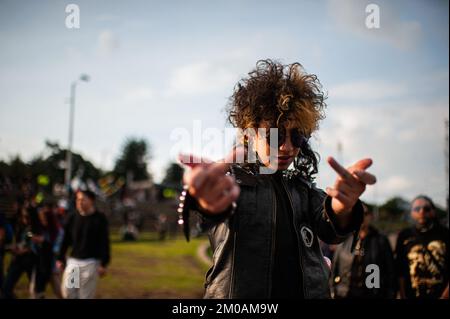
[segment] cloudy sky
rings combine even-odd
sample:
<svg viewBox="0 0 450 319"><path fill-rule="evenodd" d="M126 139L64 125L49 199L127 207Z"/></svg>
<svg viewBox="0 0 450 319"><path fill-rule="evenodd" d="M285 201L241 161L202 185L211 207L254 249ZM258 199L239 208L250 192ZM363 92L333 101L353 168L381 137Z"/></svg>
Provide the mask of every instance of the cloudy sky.
<svg viewBox="0 0 450 319"><path fill-rule="evenodd" d="M43 150L46 139L67 145L69 107L68 102L70 83L82 73L91 75L91 81L77 86L74 149L104 169L111 169L125 138L130 136L146 138L154 150L150 168L157 181L161 178L163 170L175 155L172 134L177 127L192 131L195 123L201 123L203 128L225 129L226 125L223 109L236 81L247 73L259 59L272 58L288 63L298 61L311 73L317 74L329 96L327 115L314 139L314 146L323 157L334 155L347 164L367 155L374 159L373 171L378 177L379 183L367 191L363 199L379 203L392 196L400 195L408 199L419 193L427 193L443 206L447 192L445 147L446 121L449 115L449 28L448 1L366 1L362 0L296 1L55 1L6 1L0 0L0 158L7 159L18 153L27 161ZM76 3L80 10L80 29L66 28L66 5ZM376 3L380 10L380 29L366 28L366 5ZM336 177L322 160L318 183L323 188ZM217 157L223 155L204 152L206 156ZM342 143L342 153L338 153L338 143Z"/></svg>

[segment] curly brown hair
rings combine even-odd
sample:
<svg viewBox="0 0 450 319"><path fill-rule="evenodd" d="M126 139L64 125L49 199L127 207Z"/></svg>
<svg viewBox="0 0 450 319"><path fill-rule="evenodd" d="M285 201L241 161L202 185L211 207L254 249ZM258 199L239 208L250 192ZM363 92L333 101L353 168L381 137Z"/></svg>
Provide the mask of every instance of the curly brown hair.
<svg viewBox="0 0 450 319"><path fill-rule="evenodd" d="M262 121L269 123L271 127L288 127L297 129L308 139L319 126L319 121L325 118L324 112L326 96L322 90L322 85L315 74L307 74L300 63L284 65L277 61L268 59L257 61L255 69L248 73L248 77L241 79L237 84L227 106L228 120L235 127L243 129L258 128ZM311 181L317 172L318 156L311 148L307 142L294 162L294 167L305 178Z"/></svg>

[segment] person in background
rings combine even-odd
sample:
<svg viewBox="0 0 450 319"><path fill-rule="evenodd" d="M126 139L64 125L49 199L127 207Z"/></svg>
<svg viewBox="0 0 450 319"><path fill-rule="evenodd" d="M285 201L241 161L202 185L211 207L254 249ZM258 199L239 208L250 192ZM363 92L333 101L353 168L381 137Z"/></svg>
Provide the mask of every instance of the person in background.
<svg viewBox="0 0 450 319"><path fill-rule="evenodd" d="M36 236L36 240L39 244L35 276L35 289L34 287L35 298L45 298L45 289L51 278L55 262L53 249L59 232L59 226L57 222L54 210L56 205L51 201L47 201L38 209L38 216L40 223L40 228L39 235Z"/></svg>
<svg viewBox="0 0 450 319"><path fill-rule="evenodd" d="M6 242L6 219L4 214L1 210L0 212L0 299L2 295L3 295L2 290L4 278L4 269L3 271L4 263L5 246Z"/></svg>
<svg viewBox="0 0 450 319"><path fill-rule="evenodd" d="M29 284L32 285L32 274L36 264L36 258L37 258L34 240L35 240L30 217L26 208L24 207L20 214L16 230L16 235L15 242L11 248L12 257L3 285L3 297L7 299L16 298L14 291L15 286L23 273L26 273L29 279Z"/></svg>
<svg viewBox="0 0 450 319"><path fill-rule="evenodd" d="M158 217L158 234L159 234L158 238L160 241L164 241L166 238L166 237L168 230L168 220L166 215L164 214L160 214Z"/></svg>
<svg viewBox="0 0 450 319"><path fill-rule="evenodd" d="M347 240L341 245L337 246L333 261L331 283L334 298L362 298L367 299L374 298L395 299L397 290L396 287L395 268L393 252L387 237L379 232L372 224L374 217L373 212L364 204L364 218L354 250L351 252L351 240ZM366 279L369 273L366 272L366 267L372 264L379 266L380 282L379 288L370 288L366 286Z"/></svg>
<svg viewBox="0 0 450 319"><path fill-rule="evenodd" d="M93 192L87 190L76 192L76 212L69 216L66 224L64 228L64 235L57 263L57 267L62 270L65 267L63 275L61 291L64 298L71 299L91 299L95 297L96 288L98 276L104 276L106 273L106 268L110 261L110 247L108 225L105 215L97 210L95 205L96 197ZM66 261L66 255L67 251L70 246L72 247L71 257Z"/></svg>
<svg viewBox="0 0 450 319"><path fill-rule="evenodd" d="M62 299L61 288L62 273L56 264L56 259L59 254L64 236L64 228L61 226L64 225L67 218L67 211L65 203L60 202L57 206L55 213L55 220L57 225L58 231L53 247L53 260L54 258L53 265L52 274L50 280L51 285L53 291L57 298Z"/></svg>
<svg viewBox="0 0 450 319"><path fill-rule="evenodd" d="M448 298L448 287L449 279L448 274L449 252L449 233L448 229L440 224L436 218L436 210L433 201L427 196L423 195L419 195L412 201L410 215L414 223L412 227L405 229L399 233L396 245L396 266L400 289L400 297L410 299L423 298L427 299Z"/></svg>

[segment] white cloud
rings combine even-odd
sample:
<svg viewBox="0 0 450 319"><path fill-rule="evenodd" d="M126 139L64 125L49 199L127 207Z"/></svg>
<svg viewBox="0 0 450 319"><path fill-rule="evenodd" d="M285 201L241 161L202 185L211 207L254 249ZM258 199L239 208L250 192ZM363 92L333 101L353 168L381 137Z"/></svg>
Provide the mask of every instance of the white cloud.
<svg viewBox="0 0 450 319"><path fill-rule="evenodd" d="M193 95L201 93L201 94L213 92L224 89L229 90L235 81L236 75L228 68L223 64L207 62L200 62L183 66L175 70L169 82L169 88L167 92L168 95L181 94Z"/></svg>
<svg viewBox="0 0 450 319"><path fill-rule="evenodd" d="M371 80L367 80L365 81L361 81L342 84L332 87L329 91L329 97L331 98L362 101L366 100L370 101L401 96L407 94L407 86L403 83L388 83L383 81Z"/></svg>
<svg viewBox="0 0 450 319"><path fill-rule="evenodd" d="M438 101L420 102L409 99L395 103L379 103L373 106L335 105L329 107L327 117L318 133L317 145L316 149L324 160L328 155L332 155L343 161L343 165L349 165L364 157L369 157L373 159L375 165L369 170L376 174L378 181L375 187L368 187L364 200L381 202L393 196L399 195L409 199L420 193L425 193L431 196L441 205L445 205L445 195L446 184L444 171L445 167L444 148L445 125L443 120L449 117L448 98ZM321 188L334 183L335 174L322 159L318 182ZM338 142L342 143L343 151L340 155L337 148Z"/></svg>
<svg viewBox="0 0 450 319"><path fill-rule="evenodd" d="M82 59L82 55L80 51L80 50L77 49L73 47L67 47L66 50L66 55L68 60L71 61L79 61Z"/></svg>
<svg viewBox="0 0 450 319"><path fill-rule="evenodd" d="M18 133L14 134L2 134L2 137L0 139L0 160L4 160L8 161L13 158L17 155L19 155L23 161L29 161L41 153L45 145L44 141L49 138L40 136L40 134L36 134L32 137L27 136L22 133ZM22 151L26 149L26 152Z"/></svg>
<svg viewBox="0 0 450 319"><path fill-rule="evenodd" d="M373 2L368 0L363 1L359 0L329 0L328 5L328 10L330 15L334 20L338 28L343 31L352 33L359 36L384 41L397 48L405 50L414 49L418 44L422 36L422 28L419 22L415 21L406 21L401 17L401 13L397 11L394 6L386 1L377 1L380 11L380 29L368 29L365 24L365 19L368 14L365 12L366 6Z"/></svg>
<svg viewBox="0 0 450 319"><path fill-rule="evenodd" d="M111 31L109 30L105 30L100 33L98 37L97 48L97 53L101 55L102 56L106 56L110 54L119 48L119 41L118 37Z"/></svg>
<svg viewBox="0 0 450 319"><path fill-rule="evenodd" d="M102 14L96 17L96 20L100 22L114 22L119 20L121 18L117 15L111 14L105 13L107 14Z"/></svg>
<svg viewBox="0 0 450 319"><path fill-rule="evenodd" d="M395 194L401 194L407 191L409 187L413 184L407 177L403 176L394 175L389 177L383 182L384 191L388 193Z"/></svg>
<svg viewBox="0 0 450 319"><path fill-rule="evenodd" d="M150 88L148 87L142 86L144 87L138 87L127 91L124 96L124 103L127 104L145 103L151 101L156 96L156 92Z"/></svg>

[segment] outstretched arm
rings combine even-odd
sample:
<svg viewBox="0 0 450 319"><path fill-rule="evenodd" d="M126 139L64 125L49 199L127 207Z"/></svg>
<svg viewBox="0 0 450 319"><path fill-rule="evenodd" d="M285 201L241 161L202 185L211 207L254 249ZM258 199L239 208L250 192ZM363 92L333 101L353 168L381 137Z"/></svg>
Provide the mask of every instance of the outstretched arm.
<svg viewBox="0 0 450 319"><path fill-rule="evenodd" d="M180 156L180 162L192 169L183 176L184 184L187 185L189 194L196 199L200 210L204 213L214 215L219 214L227 210L234 201L239 197L240 189L233 176L226 174L230 169L230 165L236 157L238 152L243 152L243 150L234 149L227 157L220 161L214 162L204 159L198 159L191 155L185 156Z"/></svg>
<svg viewBox="0 0 450 319"><path fill-rule="evenodd" d="M367 185L371 185L376 183L376 177L365 170L372 165L372 159L362 159L346 169L339 164L333 157L330 157L326 160L338 175L333 187L327 187L326 192L332 198L331 203L331 207L336 216L336 220L340 228L346 228L351 223L352 215L352 210L365 190Z"/></svg>

